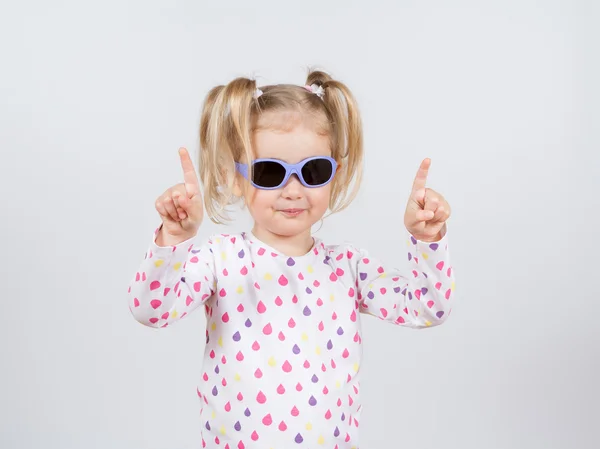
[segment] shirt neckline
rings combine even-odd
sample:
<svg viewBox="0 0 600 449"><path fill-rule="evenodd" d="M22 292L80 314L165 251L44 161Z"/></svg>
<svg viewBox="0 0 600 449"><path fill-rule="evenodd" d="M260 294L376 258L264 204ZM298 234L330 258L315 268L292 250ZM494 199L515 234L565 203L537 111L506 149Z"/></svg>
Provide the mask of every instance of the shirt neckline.
<svg viewBox="0 0 600 449"><path fill-rule="evenodd" d="M242 232L242 235L246 241L247 241L252 245L257 245L263 248L264 250L283 258L296 260L300 260L308 258L312 256L318 256L322 250L323 246L322 242L319 238L312 235L311 236L313 239L313 244L311 248L308 252L303 255L297 256L289 256L267 244L254 235L252 231Z"/></svg>

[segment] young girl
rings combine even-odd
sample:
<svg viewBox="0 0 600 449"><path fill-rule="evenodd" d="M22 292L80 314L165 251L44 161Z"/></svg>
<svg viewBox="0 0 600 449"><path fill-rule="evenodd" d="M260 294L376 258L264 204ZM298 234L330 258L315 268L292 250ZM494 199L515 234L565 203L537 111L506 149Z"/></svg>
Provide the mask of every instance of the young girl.
<svg viewBox="0 0 600 449"><path fill-rule="evenodd" d="M360 417L361 314L370 314L388 322L412 328L424 328L442 324L450 313L455 282L449 259L445 221L450 217L450 207L441 195L425 186L430 160L425 158L416 176L404 218L410 272L407 276L382 264L364 250L351 245L328 244L311 235L311 227L327 213L340 211L352 201L360 182L363 153L361 122L356 102L347 86L316 70L308 75L306 86L274 85L257 88L254 80L240 78L211 90L205 101L200 126L200 171L205 199L201 196L200 183L186 149L180 151L184 182L168 189L155 203L162 222L129 289L129 307L136 320L145 325L163 329L203 305L207 316L206 347L198 394L201 401L202 447L230 449L357 448ZM255 223L250 232L213 236L198 244L193 240L202 221L205 207L211 219L219 223L226 219L225 208L239 199L246 205Z"/></svg>

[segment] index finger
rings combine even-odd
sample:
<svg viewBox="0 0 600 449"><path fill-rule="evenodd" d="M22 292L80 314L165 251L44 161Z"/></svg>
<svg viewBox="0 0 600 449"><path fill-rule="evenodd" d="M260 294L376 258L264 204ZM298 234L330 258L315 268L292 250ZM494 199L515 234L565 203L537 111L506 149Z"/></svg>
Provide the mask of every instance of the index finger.
<svg viewBox="0 0 600 449"><path fill-rule="evenodd" d="M198 177L188 152L186 148L179 148L179 153L184 176L185 190L186 188L187 196L190 198L199 193L199 184Z"/></svg>
<svg viewBox="0 0 600 449"><path fill-rule="evenodd" d="M416 192L420 190L425 189L428 173L431 163L431 159L427 158L422 161L417 174L413 183L413 192Z"/></svg>

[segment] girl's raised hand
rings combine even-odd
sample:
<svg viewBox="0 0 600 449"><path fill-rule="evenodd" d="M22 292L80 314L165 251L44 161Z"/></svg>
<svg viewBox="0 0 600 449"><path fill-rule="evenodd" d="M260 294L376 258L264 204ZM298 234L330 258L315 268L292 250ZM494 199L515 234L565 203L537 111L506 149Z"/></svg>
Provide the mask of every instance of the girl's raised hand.
<svg viewBox="0 0 600 449"><path fill-rule="evenodd" d="M161 218L163 225L156 242L160 246L166 246L175 245L196 235L203 219L204 211L203 202L198 177L188 152L185 148L179 148L179 154L183 171L184 182L171 187L158 197L155 203L155 207Z"/></svg>
<svg viewBox="0 0 600 449"><path fill-rule="evenodd" d="M404 222L407 229L416 239L429 242L438 241L442 238L442 229L450 216L451 210L449 204L442 195L436 192L432 189L426 187L426 182L431 160L427 158L423 160L415 178L405 214Z"/></svg>

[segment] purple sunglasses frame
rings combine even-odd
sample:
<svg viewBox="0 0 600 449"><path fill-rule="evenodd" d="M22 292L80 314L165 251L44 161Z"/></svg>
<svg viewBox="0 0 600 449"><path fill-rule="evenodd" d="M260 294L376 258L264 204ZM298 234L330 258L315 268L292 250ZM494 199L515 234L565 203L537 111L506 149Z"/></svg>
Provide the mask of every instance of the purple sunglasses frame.
<svg viewBox="0 0 600 449"><path fill-rule="evenodd" d="M250 180L251 184L256 188L264 190L274 190L280 188L286 184L292 174L296 174L301 183L306 187L311 188L321 187L331 182L334 177L338 167L336 160L334 158L326 156L315 156L303 160L295 164L290 164L278 159L267 158L257 159L252 162L253 165L258 162L275 162L284 167L286 172L282 181L279 185L272 187L265 187L255 184L254 181ZM317 185L310 185L306 183L302 175L302 169L306 163L318 159L328 160L332 165L332 172L330 178L324 183ZM248 179L248 165L243 163L235 162L236 168L245 179Z"/></svg>

